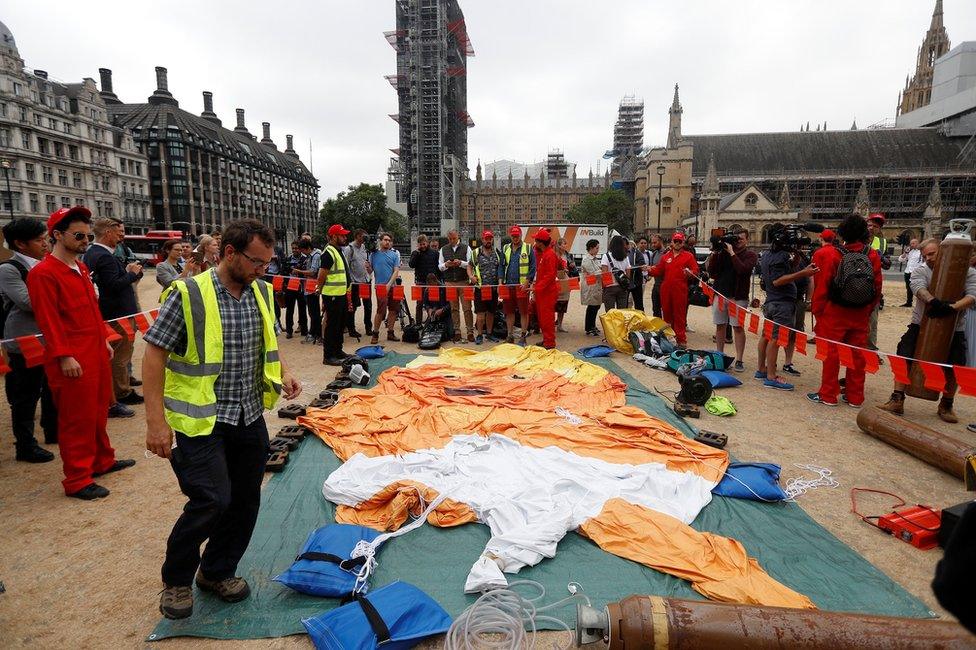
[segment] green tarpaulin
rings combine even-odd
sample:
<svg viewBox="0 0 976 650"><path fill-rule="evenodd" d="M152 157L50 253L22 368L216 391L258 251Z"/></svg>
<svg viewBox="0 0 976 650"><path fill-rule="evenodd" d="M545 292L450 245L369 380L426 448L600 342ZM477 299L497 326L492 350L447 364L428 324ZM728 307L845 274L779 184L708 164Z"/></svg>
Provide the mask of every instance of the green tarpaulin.
<svg viewBox="0 0 976 650"><path fill-rule="evenodd" d="M305 596L271 580L291 564L310 531L333 521L334 506L323 498L321 490L326 478L341 462L318 438L308 437L292 455L284 472L271 478L263 492L260 514L252 540L237 572L251 583L252 597L238 604L225 604L208 594L195 593L195 612L190 618L178 621L162 620L147 639L187 636L233 639L277 637L305 632L300 620L338 606L338 600ZM797 504L772 504L716 497L695 520L692 527L738 539L772 577L811 598L820 609L923 618L932 615L926 606L811 519ZM455 617L476 598L462 594L466 575L489 539L487 526L471 524L445 530L428 525L384 545L378 555L378 567L370 582L374 588L398 579L419 586ZM521 571L515 579L532 579L546 586L548 602L565 597L568 582L578 582L597 607L635 593L702 599L686 582L610 554L573 532L561 540L555 557ZM628 385L627 401L691 434L691 430L659 399L609 359L590 359L621 377ZM391 353L385 358L369 362L374 377L389 366L405 364L413 357ZM572 622L571 608L556 614Z"/></svg>

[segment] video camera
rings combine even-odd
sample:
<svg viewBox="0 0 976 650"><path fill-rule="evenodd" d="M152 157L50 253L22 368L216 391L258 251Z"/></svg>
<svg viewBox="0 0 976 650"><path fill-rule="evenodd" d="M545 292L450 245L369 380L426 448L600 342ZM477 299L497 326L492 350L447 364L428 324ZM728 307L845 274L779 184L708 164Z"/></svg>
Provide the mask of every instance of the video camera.
<svg viewBox="0 0 976 650"><path fill-rule="evenodd" d="M717 251L725 250L725 246L726 244L734 246L738 242L740 237L738 233L730 233L724 228L716 228L711 231L710 241L712 250Z"/></svg>
<svg viewBox="0 0 976 650"><path fill-rule="evenodd" d="M821 233L825 228L823 225L814 223L801 223L797 224L782 225L772 231L770 241L772 250L793 252L804 246L808 246L812 244L812 240L803 233L808 232Z"/></svg>

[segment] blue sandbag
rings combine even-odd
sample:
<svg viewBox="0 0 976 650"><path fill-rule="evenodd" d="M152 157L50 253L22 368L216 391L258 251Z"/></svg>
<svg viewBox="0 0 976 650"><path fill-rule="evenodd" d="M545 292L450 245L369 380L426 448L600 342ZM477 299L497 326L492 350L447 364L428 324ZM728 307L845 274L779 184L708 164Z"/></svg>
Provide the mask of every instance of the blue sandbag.
<svg viewBox="0 0 976 650"><path fill-rule="evenodd" d="M580 348L577 352L586 358L609 357L613 350L609 345L602 345L597 345Z"/></svg>
<svg viewBox="0 0 976 650"><path fill-rule="evenodd" d="M272 579L300 592L313 596L336 597L346 597L354 590L359 565L343 567L333 561L321 559L296 559L289 569ZM349 560L351 552L359 541L364 540L370 542L380 535L379 531L358 525L338 524L330 524L319 528L311 533L301 550L298 557L308 553L320 553L332 555L342 560Z"/></svg>
<svg viewBox="0 0 976 650"><path fill-rule="evenodd" d="M358 356L363 359L377 359L385 356L385 352L382 346L378 345L370 345L358 348L355 353Z"/></svg>
<svg viewBox="0 0 976 650"><path fill-rule="evenodd" d="M779 484L781 469L779 465L768 463L731 463L728 468L726 474L720 482L711 492L715 495L760 501L782 501L788 497Z"/></svg>
<svg viewBox="0 0 976 650"><path fill-rule="evenodd" d="M361 603L355 600L335 609L302 621L317 650L372 650L381 647L385 650L397 650L411 648L429 637L447 632L452 622L450 615L432 598L415 586L404 582L397 581L376 590L364 599L375 609L389 633L389 641L380 646L374 628L369 621Z"/></svg>
<svg viewBox="0 0 976 650"><path fill-rule="evenodd" d="M742 383L739 379L728 373L716 370L703 370L700 374L706 378L711 384L713 388L735 387L741 385Z"/></svg>

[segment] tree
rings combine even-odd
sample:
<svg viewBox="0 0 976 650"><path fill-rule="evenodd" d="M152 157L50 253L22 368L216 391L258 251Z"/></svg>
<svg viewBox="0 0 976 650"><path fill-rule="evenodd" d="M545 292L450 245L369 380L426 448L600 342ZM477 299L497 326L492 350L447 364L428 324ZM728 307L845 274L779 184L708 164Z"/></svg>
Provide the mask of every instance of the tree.
<svg viewBox="0 0 976 650"><path fill-rule="evenodd" d="M321 209L318 229L321 236L326 237L326 232L331 225L338 223L351 231L361 228L371 235L381 231L388 232L393 235L395 240L404 241L409 235L405 217L387 207L387 202L383 187L379 184L361 183L357 186L349 186L347 191L340 192L333 198L328 199Z"/></svg>
<svg viewBox="0 0 976 650"><path fill-rule="evenodd" d="M586 196L582 201L571 208L566 215L566 219L569 223L586 224L606 224L610 230L616 230L622 234L629 235L633 231L634 203L624 191L611 188L596 194Z"/></svg>

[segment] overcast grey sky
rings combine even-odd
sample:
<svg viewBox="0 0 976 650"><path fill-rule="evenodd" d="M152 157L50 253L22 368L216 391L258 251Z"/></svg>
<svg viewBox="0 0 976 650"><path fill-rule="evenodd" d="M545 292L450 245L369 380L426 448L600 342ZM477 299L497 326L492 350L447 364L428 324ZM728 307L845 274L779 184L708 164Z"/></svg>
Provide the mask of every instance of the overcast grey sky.
<svg viewBox="0 0 976 650"><path fill-rule="evenodd" d="M930 21L935 0L688 0L460 0L476 55L469 61L468 102L476 127L469 131L469 165L505 158L529 162L543 158L550 147L560 147L584 175L610 146L617 105L623 94L635 94L645 99L645 145L664 143L673 84L680 83L686 134L798 130L801 123L828 122L828 128L848 128L855 116L862 127L894 115L897 97ZM398 146L397 125L387 115L397 111L395 92L382 77L395 71L395 54L381 33L394 27L393 0L337 0L257 2L250 0L170 0L166 2L33 0L8 2L0 19L12 30L27 67L47 70L53 78L69 82L88 76L97 80L99 66L113 69L115 92L125 101L144 101L154 88L154 65L169 68L169 88L186 111L202 112L201 90L213 91L216 114L233 128L235 107L245 107L249 130L260 135L261 121L272 123L272 136L282 149L286 132L295 135L297 149L307 166L310 139L323 200L353 183L384 181L391 148ZM953 45L976 38L976 1L944 0L945 22Z"/></svg>

